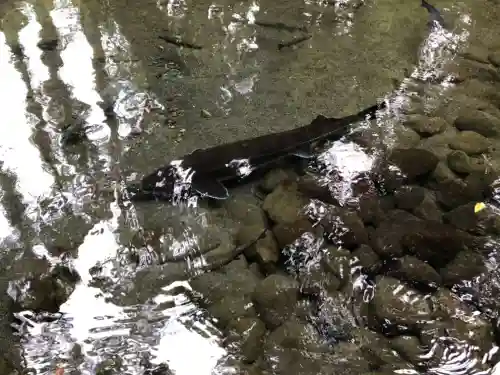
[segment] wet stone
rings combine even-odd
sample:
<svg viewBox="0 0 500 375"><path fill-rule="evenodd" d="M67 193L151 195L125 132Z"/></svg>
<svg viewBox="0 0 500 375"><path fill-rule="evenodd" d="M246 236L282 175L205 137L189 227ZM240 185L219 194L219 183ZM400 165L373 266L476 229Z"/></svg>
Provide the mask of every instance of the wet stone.
<svg viewBox="0 0 500 375"><path fill-rule="evenodd" d="M495 52L491 52L488 56L488 59L491 63L497 67L500 67L500 51L493 51Z"/></svg>
<svg viewBox="0 0 500 375"><path fill-rule="evenodd" d="M352 258L350 251L341 248L337 248L333 246L328 247L323 259L323 263L326 270L334 274L338 280L340 280L341 284L345 284L347 281L350 275L351 266L350 265Z"/></svg>
<svg viewBox="0 0 500 375"><path fill-rule="evenodd" d="M395 148L391 153L389 160L395 164L403 173L407 178L412 179L429 174L434 170L438 162L438 158L431 152L423 149L412 148L408 149L401 149Z"/></svg>
<svg viewBox="0 0 500 375"><path fill-rule="evenodd" d="M489 140L477 132L473 131L464 130L457 134L450 142L450 148L457 150L462 151L469 155L480 154L485 152L489 149L490 145Z"/></svg>
<svg viewBox="0 0 500 375"><path fill-rule="evenodd" d="M300 286L298 282L286 276L279 274L273 274L258 283L253 294L253 300L256 305L256 308L267 327L271 329L277 327L288 319L292 314L296 306L298 299Z"/></svg>
<svg viewBox="0 0 500 375"><path fill-rule="evenodd" d="M443 118L437 117L428 117L424 115L414 114L416 115L409 115L404 123L404 124L412 129L421 135L427 137L444 131L449 124Z"/></svg>
<svg viewBox="0 0 500 375"><path fill-rule="evenodd" d="M473 131L485 137L492 137L496 136L500 134L500 119L486 112L479 110L465 110L460 112L459 116L455 120L454 124L456 128L462 131Z"/></svg>
<svg viewBox="0 0 500 375"><path fill-rule="evenodd" d="M326 352L330 349L328 347L318 334L317 330L310 324L301 322L294 318L285 322L280 326L271 332L267 338L265 344L267 348L280 347L284 348L305 350L309 352Z"/></svg>
<svg viewBox="0 0 500 375"><path fill-rule="evenodd" d="M477 202L471 202L464 205L462 205L446 213L443 218L448 223L461 230L470 232L471 233L479 235L484 235L486 230L491 224L488 219L494 219L484 210L477 213L474 212L474 207Z"/></svg>
<svg viewBox="0 0 500 375"><path fill-rule="evenodd" d="M360 351L365 359L369 362L371 368L379 368L383 366L403 367L404 361L401 356L394 352L393 348L390 347L388 339L378 333L363 329L357 331L357 336L355 340L361 342Z"/></svg>
<svg viewBox="0 0 500 375"><path fill-rule="evenodd" d="M374 297L370 303L373 309L373 313L378 321L391 328L398 330L398 326L409 327L416 327L418 323L429 319L431 315L431 310L429 304L424 295L413 289L406 286L398 280L391 277L383 276L379 276L376 280L376 288Z"/></svg>
<svg viewBox="0 0 500 375"><path fill-rule="evenodd" d="M361 219L365 225L372 225L377 226L384 218L386 212L394 208L395 206L394 200L390 196L384 197L379 197L372 195L362 196L359 200L359 207L358 214Z"/></svg>
<svg viewBox="0 0 500 375"><path fill-rule="evenodd" d="M448 180L440 183L432 187L437 190L436 197L438 202L448 209L452 209L461 205L474 201L474 202L481 201L485 198L485 190L488 186L481 186L481 180L475 181L475 185L470 185L465 181L456 179L454 180Z"/></svg>
<svg viewBox="0 0 500 375"><path fill-rule="evenodd" d="M462 174L469 174L474 170L469 157L464 151L452 151L448 156L448 165L452 171Z"/></svg>
<svg viewBox="0 0 500 375"><path fill-rule="evenodd" d="M325 230L325 234L331 242L349 249L355 248L360 245L368 242L368 236L363 223L356 213L356 212L341 209L331 205L323 205L324 211L322 218L319 221L321 225ZM313 220L317 218L312 217Z"/></svg>
<svg viewBox="0 0 500 375"><path fill-rule="evenodd" d="M341 282L338 277L330 272L325 272L323 264L318 262L302 272L297 276L300 283L300 292L305 295L317 296L325 292L333 292L339 289L341 285Z"/></svg>
<svg viewBox="0 0 500 375"><path fill-rule="evenodd" d="M483 258L480 254L470 250L464 250L459 252L456 256L446 267L441 270L441 275L445 286L452 286L463 281L470 280L479 275L486 270Z"/></svg>
<svg viewBox="0 0 500 375"><path fill-rule="evenodd" d="M423 219L428 220L441 221L442 214L436 202L433 194L428 190L419 186L403 186L395 192L395 198L398 208L404 209L410 211L416 216Z"/></svg>
<svg viewBox="0 0 500 375"><path fill-rule="evenodd" d="M267 231L265 237L258 240L255 246L256 250L256 260L266 272L272 272L275 268L275 264L279 261L280 250L274 237L271 231Z"/></svg>
<svg viewBox="0 0 500 375"><path fill-rule="evenodd" d="M224 203L224 207L229 215L236 220L248 226L259 226L263 228L267 227L268 221L264 212L254 197L242 195L238 195Z"/></svg>
<svg viewBox="0 0 500 375"><path fill-rule="evenodd" d="M371 273L377 271L381 266L381 262L379 256L372 250L370 246L366 245L362 245L356 249L352 254L355 258L359 259L359 263L364 270Z"/></svg>
<svg viewBox="0 0 500 375"><path fill-rule="evenodd" d="M207 309L212 316L217 319L220 327L226 327L231 320L245 317L256 318L256 313L251 300L249 296L227 295L220 300L208 306Z"/></svg>
<svg viewBox="0 0 500 375"><path fill-rule="evenodd" d="M264 337L267 331L264 323L256 317L244 317L240 318L232 319L229 323L227 328L230 332L227 339L227 344L235 343L239 354L243 355L243 361L247 363L252 363L261 355Z"/></svg>
<svg viewBox="0 0 500 375"><path fill-rule="evenodd" d="M412 336L406 335L402 335L390 340L390 344L392 348L398 352L402 357L414 365L420 365L423 361L421 357L426 353L422 347L419 338Z"/></svg>
<svg viewBox="0 0 500 375"><path fill-rule="evenodd" d="M454 259L457 254L462 251L468 251L474 244L473 238L468 234L457 229L450 225L441 223L421 221L416 225L402 237L402 244L409 253L426 262L438 269L445 266Z"/></svg>
<svg viewBox="0 0 500 375"><path fill-rule="evenodd" d="M384 258L399 257L403 255L404 251L401 240L405 234L410 231L413 231L414 226L420 222L420 219L411 214L401 210L391 210L386 216L386 220L379 225L371 235L371 245L373 250L380 256Z"/></svg>
<svg viewBox="0 0 500 375"><path fill-rule="evenodd" d="M309 201L298 192L296 183L291 184L281 184L271 193L264 199L263 207L270 219L277 224L287 224L294 223L302 217L301 213L304 207Z"/></svg>
<svg viewBox="0 0 500 375"><path fill-rule="evenodd" d="M313 199L317 199L325 203L336 205L339 204L338 200L333 196L328 185L321 184L316 177L308 175L300 177L298 181L298 189L301 194L308 198Z"/></svg>
<svg viewBox="0 0 500 375"><path fill-rule="evenodd" d="M266 194L271 192L285 181L291 181L295 180L297 176L294 172L290 170L278 169L273 169L265 175L262 181L259 186Z"/></svg>
<svg viewBox="0 0 500 375"><path fill-rule="evenodd" d="M278 244L279 248L284 248L284 247L292 244L305 233L313 233L315 234L319 232L321 228L313 226L307 219L303 218L291 223L283 223L275 225L272 230Z"/></svg>
<svg viewBox="0 0 500 375"><path fill-rule="evenodd" d="M424 285L434 287L436 287L441 284L441 277L437 271L433 267L413 256L406 255L398 260L396 268L391 271L389 275L411 283L414 283L418 285Z"/></svg>

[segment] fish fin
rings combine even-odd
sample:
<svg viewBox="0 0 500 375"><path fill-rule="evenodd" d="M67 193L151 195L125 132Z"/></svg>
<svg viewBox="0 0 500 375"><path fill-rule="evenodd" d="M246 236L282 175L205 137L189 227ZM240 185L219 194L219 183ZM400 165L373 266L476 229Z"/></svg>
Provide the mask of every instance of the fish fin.
<svg viewBox="0 0 500 375"><path fill-rule="evenodd" d="M297 157L301 159L311 159L315 157L315 155L311 152L308 150L300 149L298 149L293 152L290 154Z"/></svg>
<svg viewBox="0 0 500 375"><path fill-rule="evenodd" d="M202 196L206 196L215 199L223 200L229 198L229 193L227 189L221 182L207 176L202 175L195 173L192 179L191 184L192 189L194 190Z"/></svg>

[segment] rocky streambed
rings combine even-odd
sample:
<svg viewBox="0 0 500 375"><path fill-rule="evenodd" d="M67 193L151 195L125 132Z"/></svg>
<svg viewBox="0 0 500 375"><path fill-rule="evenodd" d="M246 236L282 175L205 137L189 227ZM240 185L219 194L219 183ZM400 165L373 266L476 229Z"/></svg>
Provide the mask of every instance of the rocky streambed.
<svg viewBox="0 0 500 375"><path fill-rule="evenodd" d="M242 188L235 190L229 200L219 205L188 211L187 217L199 212L193 223L176 214L173 220L160 222L143 214L143 228L130 238L121 233L130 246L123 259L115 259L123 277L116 283L103 264L94 265L85 276L72 269L73 256L61 250L61 263L52 268L49 258L35 259L30 270L12 269L10 273L29 275L8 291L15 303L1 304L10 312L30 311L39 314L30 320L51 321L85 277L91 286L107 291L109 300L122 307L153 303L158 290L180 280L190 280L190 296L224 334L224 345L229 354L219 363L218 373L259 374L385 374L396 373L463 374L490 373L499 360L497 348L500 336L498 295L500 291L496 239L500 232L496 187L500 169L500 67L499 48L472 47L453 60L445 72L454 84L444 95L437 76L432 82L409 80L406 87L416 92L394 129L382 129L382 133L393 131L397 135L394 146L380 147L369 139L381 130L375 126L351 133L345 141L357 144L374 159L371 168L344 179L340 170L316 162L315 173L302 174L287 168L272 170L257 185L260 198ZM92 370L97 373L125 373L118 349L115 361L107 359ZM77 374L85 362L80 344L73 345L69 362ZM14 355L5 362L6 372L18 368L21 360ZM20 352L37 359L36 350L21 343ZM183 243L197 224L204 235ZM166 365L148 373L170 373ZM477 211L477 202L485 202L485 208ZM8 351L17 352L15 339ZM348 189L348 199L338 191ZM15 324L23 324L19 315ZM50 269L48 276L40 270Z"/></svg>

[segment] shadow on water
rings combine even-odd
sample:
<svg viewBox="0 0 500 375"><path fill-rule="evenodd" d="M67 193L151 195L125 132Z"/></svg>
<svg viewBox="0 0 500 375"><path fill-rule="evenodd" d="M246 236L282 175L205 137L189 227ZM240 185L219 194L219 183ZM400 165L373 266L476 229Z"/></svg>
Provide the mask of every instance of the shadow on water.
<svg viewBox="0 0 500 375"><path fill-rule="evenodd" d="M0 5L0 101L2 106L0 149L0 285L1 373L72 374L391 374L495 374L500 336L497 238L500 113L500 44L494 42L496 12L440 1L447 28L426 26L427 14L419 5L395 0L360 1L218 2L172 0L142 1L139 7L122 0L38 0L5 2ZM274 169L258 182L235 188L229 201L209 204L192 198L187 205L134 204L123 197L122 183L137 179L161 165L192 150L305 125L317 114L342 117L374 103L383 98L389 106L374 120L357 123L342 140L325 145L307 167Z"/></svg>

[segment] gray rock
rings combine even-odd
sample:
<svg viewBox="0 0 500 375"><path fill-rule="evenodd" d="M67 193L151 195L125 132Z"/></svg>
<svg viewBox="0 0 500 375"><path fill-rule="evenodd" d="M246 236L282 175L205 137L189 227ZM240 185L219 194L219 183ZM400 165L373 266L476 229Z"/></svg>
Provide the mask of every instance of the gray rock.
<svg viewBox="0 0 500 375"><path fill-rule="evenodd" d="M452 286L463 281L471 280L486 270L484 261L481 255L471 250L466 249L459 252L456 256L446 267L441 270L441 275L445 286Z"/></svg>
<svg viewBox="0 0 500 375"><path fill-rule="evenodd" d="M422 322L430 319L431 315L431 309L424 295L413 289L406 286L396 279L385 276L379 276L376 280L376 288L374 297L370 303L373 309L373 313L379 322L384 322L384 325L389 325L398 328L397 326L415 327Z"/></svg>
<svg viewBox="0 0 500 375"><path fill-rule="evenodd" d="M435 168L439 160L434 154L427 150L414 148L404 149L394 148L389 157L389 160L393 163L410 179L418 177L431 173ZM414 162L418 160L418 163Z"/></svg>
<svg viewBox="0 0 500 375"><path fill-rule="evenodd" d="M297 190L297 183L291 183L289 184L281 184L271 193L264 199L263 207L270 219L277 224L288 224L293 223L303 217L302 212L309 200L302 196Z"/></svg>
<svg viewBox="0 0 500 375"><path fill-rule="evenodd" d="M351 268L350 264L352 260L352 256L349 250L338 248L329 245L323 259L324 269L332 273L340 280L341 284L345 284L350 276L351 272Z"/></svg>
<svg viewBox="0 0 500 375"><path fill-rule="evenodd" d="M379 269L381 265L381 261L378 255L374 252L370 246L366 245L362 245L354 251L353 251L352 255L359 260L359 263L364 270L370 272L374 272Z"/></svg>
<svg viewBox="0 0 500 375"><path fill-rule="evenodd" d="M393 210L386 214L386 218L374 231L371 236L371 245L373 250L380 256L384 258L393 257L401 257L404 252L402 245L402 239L405 234L413 230L414 226L421 220L413 215L401 210Z"/></svg>
<svg viewBox="0 0 500 375"><path fill-rule="evenodd" d="M457 134L450 142L450 147L453 149L462 151L469 155L480 154L486 152L490 146L489 140L477 132L473 131L464 130Z"/></svg>
<svg viewBox="0 0 500 375"><path fill-rule="evenodd" d="M293 181L297 178L296 173L290 170L278 169L273 169L265 175L261 183L260 184L260 188L266 193L270 193L281 184L286 181Z"/></svg>
<svg viewBox="0 0 500 375"><path fill-rule="evenodd" d="M447 159L448 165L453 172L464 174L468 174L473 171L473 167L470 160L469 156L463 151L454 151L449 154Z"/></svg>
<svg viewBox="0 0 500 375"><path fill-rule="evenodd" d="M392 348L396 350L402 357L411 363L415 365L420 365L424 362L421 356L426 354L421 345L419 338L414 336L410 336L402 335L390 340L390 344Z"/></svg>
<svg viewBox="0 0 500 375"><path fill-rule="evenodd" d="M468 251L476 246L474 238L465 232L463 232L450 225L436 222L421 221L417 223L406 233L402 236L402 244L409 254L415 255L418 258L428 263L437 269L441 268L445 266L454 259L457 254L462 251Z"/></svg>
<svg viewBox="0 0 500 375"><path fill-rule="evenodd" d="M329 348L321 338L313 325L301 322L293 318L285 322L270 333L266 340L265 347L271 349L274 347L282 347L288 349L296 349L311 352L325 352L329 351Z"/></svg>
<svg viewBox="0 0 500 375"><path fill-rule="evenodd" d="M279 274L273 274L259 282L253 294L253 300L259 313L261 318L269 329L273 329L277 327L288 319L292 314L296 306L298 299L300 286L298 282L286 276Z"/></svg>
<svg viewBox="0 0 500 375"><path fill-rule="evenodd" d="M397 268L389 274L404 281L426 285L435 287L441 284L441 278L437 271L433 267L413 256L407 255L399 259Z"/></svg>
<svg viewBox="0 0 500 375"><path fill-rule="evenodd" d="M298 275L298 279L301 285L300 289L302 294L317 296L323 293L333 292L338 290L341 286L341 281L336 275L326 271L324 265L318 262L312 265Z"/></svg>
<svg viewBox="0 0 500 375"><path fill-rule="evenodd" d="M500 51L493 51L495 52L491 52L488 56L488 59L491 63L497 67L500 67Z"/></svg>
<svg viewBox="0 0 500 375"><path fill-rule="evenodd" d="M433 194L428 190L419 186L403 186L395 191L395 199L398 208L404 209L409 211L418 217L427 220L441 221L442 214L436 202Z"/></svg>
<svg viewBox="0 0 500 375"><path fill-rule="evenodd" d="M460 112L454 123L456 128L462 131L473 131L482 135L486 137L492 137L497 136L500 132L500 119L486 112L479 110L465 110Z"/></svg>
<svg viewBox="0 0 500 375"><path fill-rule="evenodd" d="M291 223L283 223L275 225L272 230L275 237L277 241L279 248L283 248L293 243L305 233L310 233L317 234L321 237L321 228L319 226L313 227L312 223L310 223L308 219L303 218Z"/></svg>
<svg viewBox="0 0 500 375"><path fill-rule="evenodd" d="M228 295L208 306L207 309L212 316L218 320L218 327L225 328L231 320L245 317L252 318L256 318L256 313L251 300L249 296L240 295L242 296L234 295Z"/></svg>
<svg viewBox="0 0 500 375"><path fill-rule="evenodd" d="M262 269L266 272L271 272L275 269L275 265L279 258L280 250L272 232L270 231L266 231L265 236L257 241L254 245L245 250L245 254L247 259L258 262Z"/></svg>
<svg viewBox="0 0 500 375"><path fill-rule="evenodd" d="M443 118L437 117L427 117L429 116L414 114L416 115L409 115L404 123L404 124L423 136L427 137L436 134L440 133L446 129L450 125Z"/></svg>
<svg viewBox="0 0 500 375"><path fill-rule="evenodd" d="M239 354L243 355L243 360L248 363L251 363L258 359L261 354L264 341L264 336L266 333L266 328L264 323L260 320L254 317L245 317L241 318L237 318L230 321L227 328L229 332L227 339L227 343L229 347L233 344L236 344Z"/></svg>
<svg viewBox="0 0 500 375"><path fill-rule="evenodd" d="M364 225L356 212L318 202L315 205L315 212L320 212L320 216L314 213L310 214L311 219L315 221L319 221L330 241L340 246L350 249L355 248L361 244L366 244L368 241L368 236ZM319 211L318 207L322 207Z"/></svg>

